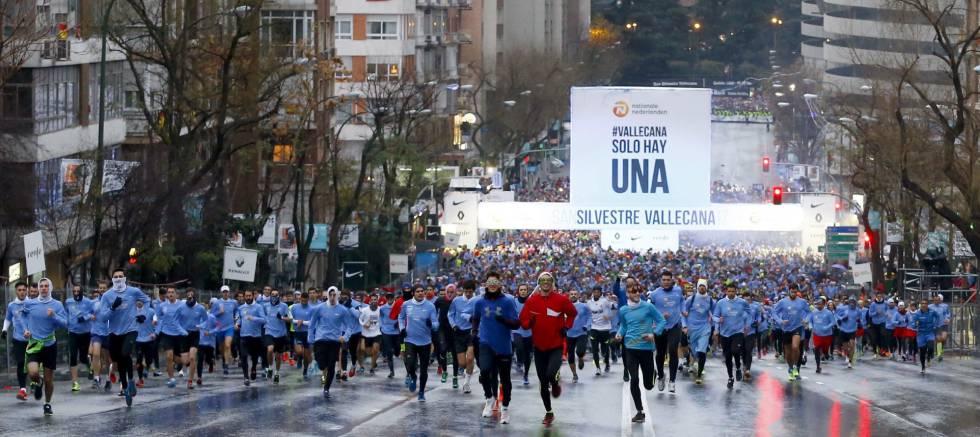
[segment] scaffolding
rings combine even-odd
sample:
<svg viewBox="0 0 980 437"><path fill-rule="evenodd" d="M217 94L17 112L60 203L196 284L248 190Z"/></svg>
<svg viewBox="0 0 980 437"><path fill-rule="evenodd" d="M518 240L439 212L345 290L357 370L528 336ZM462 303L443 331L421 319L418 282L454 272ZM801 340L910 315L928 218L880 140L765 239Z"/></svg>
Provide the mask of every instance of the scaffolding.
<svg viewBox="0 0 980 437"><path fill-rule="evenodd" d="M980 331L980 308L977 297L977 275L967 273L939 274L927 272L921 269L901 269L902 286L899 292L900 298L911 304L926 299L931 304L937 294L942 294L944 302L950 306L950 323L947 340L944 349L948 351L975 353L979 352L977 335Z"/></svg>

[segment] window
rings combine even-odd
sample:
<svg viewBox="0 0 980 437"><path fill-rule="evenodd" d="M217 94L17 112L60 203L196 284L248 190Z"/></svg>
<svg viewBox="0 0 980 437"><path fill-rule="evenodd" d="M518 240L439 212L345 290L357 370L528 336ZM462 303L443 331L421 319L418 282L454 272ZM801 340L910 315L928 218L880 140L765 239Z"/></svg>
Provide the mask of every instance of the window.
<svg viewBox="0 0 980 437"><path fill-rule="evenodd" d="M401 67L397 60L393 59L373 58L369 58L367 62L366 72L368 80L398 80L401 73Z"/></svg>
<svg viewBox="0 0 980 437"><path fill-rule="evenodd" d="M498 40L499 40L503 39L504 33L504 24L500 23L498 23L496 29L496 35Z"/></svg>
<svg viewBox="0 0 980 437"><path fill-rule="evenodd" d="M32 84L32 69L21 69L9 79L0 93L0 131L11 132L21 132L30 130L33 122L33 100L34 96Z"/></svg>
<svg viewBox="0 0 980 437"><path fill-rule="evenodd" d="M139 91L133 90L127 90L125 93L125 109L132 110L136 110L140 109L140 104Z"/></svg>
<svg viewBox="0 0 980 437"><path fill-rule="evenodd" d="M304 46L311 45L314 11L300 10L263 10L262 17L261 38L264 49L270 50L277 56L283 58L296 58L302 55L301 51Z"/></svg>
<svg viewBox="0 0 980 437"><path fill-rule="evenodd" d="M352 39L353 35L352 28L352 16L337 16L336 20L335 39L340 40L348 40Z"/></svg>
<svg viewBox="0 0 980 437"><path fill-rule="evenodd" d="M335 79L342 80L352 79L352 65L353 65L351 56L342 56L338 58L342 61L342 65L337 65L335 72Z"/></svg>
<svg viewBox="0 0 980 437"><path fill-rule="evenodd" d="M394 18L372 18L367 21L367 38L375 40L391 40L398 39L398 29L397 20Z"/></svg>
<svg viewBox="0 0 980 437"><path fill-rule="evenodd" d="M121 117L124 104L125 104L123 73L124 69L122 60L115 62L108 62L106 65L106 120ZM89 107L92 115L91 122L98 123L99 101L99 78L98 69L96 72L90 76L89 89Z"/></svg>
<svg viewBox="0 0 980 437"><path fill-rule="evenodd" d="M294 150L293 145L289 144L275 144L273 148L273 163L287 163L292 161L293 159Z"/></svg>

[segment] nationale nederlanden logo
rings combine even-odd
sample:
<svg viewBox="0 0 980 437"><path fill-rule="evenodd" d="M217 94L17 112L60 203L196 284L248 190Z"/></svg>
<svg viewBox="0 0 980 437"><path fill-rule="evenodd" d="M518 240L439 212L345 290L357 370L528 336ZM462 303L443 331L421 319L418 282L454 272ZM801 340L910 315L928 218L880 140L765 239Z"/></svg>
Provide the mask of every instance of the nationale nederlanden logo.
<svg viewBox="0 0 980 437"><path fill-rule="evenodd" d="M613 114L618 117L622 118L628 115L630 111L630 107L628 102L624 101L617 101L614 105L612 109Z"/></svg>

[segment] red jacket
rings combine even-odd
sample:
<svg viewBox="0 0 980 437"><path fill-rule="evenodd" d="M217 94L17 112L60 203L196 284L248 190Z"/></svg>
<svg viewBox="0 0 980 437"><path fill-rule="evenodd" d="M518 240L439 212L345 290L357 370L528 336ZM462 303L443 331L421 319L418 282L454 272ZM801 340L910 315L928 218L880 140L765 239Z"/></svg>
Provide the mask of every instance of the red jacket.
<svg viewBox="0 0 980 437"><path fill-rule="evenodd" d="M537 292L533 293L526 301L520 315L521 328L532 330L532 342L536 349L544 351L564 347L564 337L561 332L562 328L571 329L578 311L567 297L553 291L546 297Z"/></svg>
<svg viewBox="0 0 980 437"><path fill-rule="evenodd" d="M390 311L389 318L392 320L397 320L400 313L401 308L404 302L404 298L400 296L393 302L391 313Z"/></svg>

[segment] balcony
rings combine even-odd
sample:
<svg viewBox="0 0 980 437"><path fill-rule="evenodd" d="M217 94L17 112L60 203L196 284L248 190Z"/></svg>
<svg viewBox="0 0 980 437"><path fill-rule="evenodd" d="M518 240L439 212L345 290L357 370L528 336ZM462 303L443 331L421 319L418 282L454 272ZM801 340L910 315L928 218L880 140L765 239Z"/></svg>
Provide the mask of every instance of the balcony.
<svg viewBox="0 0 980 437"><path fill-rule="evenodd" d="M468 10L472 8L472 0L450 0L450 5L451 7L455 7L461 9L466 9Z"/></svg>

